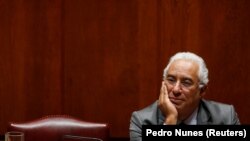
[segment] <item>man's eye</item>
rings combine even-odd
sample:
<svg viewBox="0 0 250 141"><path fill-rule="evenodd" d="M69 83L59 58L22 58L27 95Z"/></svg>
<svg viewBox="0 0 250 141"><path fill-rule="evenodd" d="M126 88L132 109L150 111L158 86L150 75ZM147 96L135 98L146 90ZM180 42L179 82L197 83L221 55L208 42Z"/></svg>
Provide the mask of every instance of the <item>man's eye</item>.
<svg viewBox="0 0 250 141"><path fill-rule="evenodd" d="M167 78L167 81L171 83L174 83L176 81L172 78Z"/></svg>
<svg viewBox="0 0 250 141"><path fill-rule="evenodd" d="M185 82L182 82L182 85L186 87L188 87L192 85L192 83L187 81L183 81Z"/></svg>

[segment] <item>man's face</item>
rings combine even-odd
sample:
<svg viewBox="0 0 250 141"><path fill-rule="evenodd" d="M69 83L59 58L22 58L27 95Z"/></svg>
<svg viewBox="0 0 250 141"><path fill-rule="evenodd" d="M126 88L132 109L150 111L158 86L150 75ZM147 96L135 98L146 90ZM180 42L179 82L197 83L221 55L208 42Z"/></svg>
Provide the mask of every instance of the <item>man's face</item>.
<svg viewBox="0 0 250 141"><path fill-rule="evenodd" d="M169 68L168 73L168 74L165 79L165 82L169 96L170 100L175 106L177 109L180 118L185 118L190 115L193 111L198 105L200 100L202 97L202 93L200 92L199 85L199 81L198 74L199 68L198 64L190 60L185 60L181 59L173 62Z"/></svg>

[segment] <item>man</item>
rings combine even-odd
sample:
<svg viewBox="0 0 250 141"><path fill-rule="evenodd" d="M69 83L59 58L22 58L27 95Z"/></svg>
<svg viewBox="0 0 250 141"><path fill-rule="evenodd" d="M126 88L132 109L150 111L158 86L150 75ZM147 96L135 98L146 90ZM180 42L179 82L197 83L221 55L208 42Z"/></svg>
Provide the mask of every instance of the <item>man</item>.
<svg viewBox="0 0 250 141"><path fill-rule="evenodd" d="M193 53L187 52L180 52L171 57L169 62L164 70L163 79L159 99L151 105L139 111L133 111L130 123L130 141L141 141L141 133L142 125L174 125L182 123L190 125L229 125L240 124L240 122L233 106L203 99L207 87L208 81L208 70L203 59L197 55Z"/></svg>

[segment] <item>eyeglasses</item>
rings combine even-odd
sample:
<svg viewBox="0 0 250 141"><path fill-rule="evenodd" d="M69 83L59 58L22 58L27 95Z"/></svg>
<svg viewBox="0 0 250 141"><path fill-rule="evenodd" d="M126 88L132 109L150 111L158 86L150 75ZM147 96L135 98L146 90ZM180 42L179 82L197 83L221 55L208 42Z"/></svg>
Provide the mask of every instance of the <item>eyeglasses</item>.
<svg viewBox="0 0 250 141"><path fill-rule="evenodd" d="M196 86L197 83L194 83L192 80L188 79L184 79L179 82L179 87L184 89L188 89L194 86ZM178 82L178 80L174 78L170 77L167 78L163 81L165 81L167 85L174 86L176 86Z"/></svg>

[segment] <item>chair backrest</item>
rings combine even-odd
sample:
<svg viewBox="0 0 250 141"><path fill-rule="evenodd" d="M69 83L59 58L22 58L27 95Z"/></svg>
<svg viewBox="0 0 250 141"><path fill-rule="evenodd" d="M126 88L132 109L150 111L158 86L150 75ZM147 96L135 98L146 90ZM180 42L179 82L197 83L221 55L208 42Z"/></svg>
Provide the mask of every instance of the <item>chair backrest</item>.
<svg viewBox="0 0 250 141"><path fill-rule="evenodd" d="M69 135L65 135L62 137L62 141L104 141L102 140L97 138L89 137L75 136Z"/></svg>
<svg viewBox="0 0 250 141"><path fill-rule="evenodd" d="M25 136L25 141L61 141L63 136L67 135L84 137L101 139L103 141L107 141L109 138L109 127L107 123L99 123L83 121L74 117L69 116L65 115L50 115L52 116L48 116L30 121L21 123L17 123L11 122L8 124L7 131L20 131L24 132Z"/></svg>

